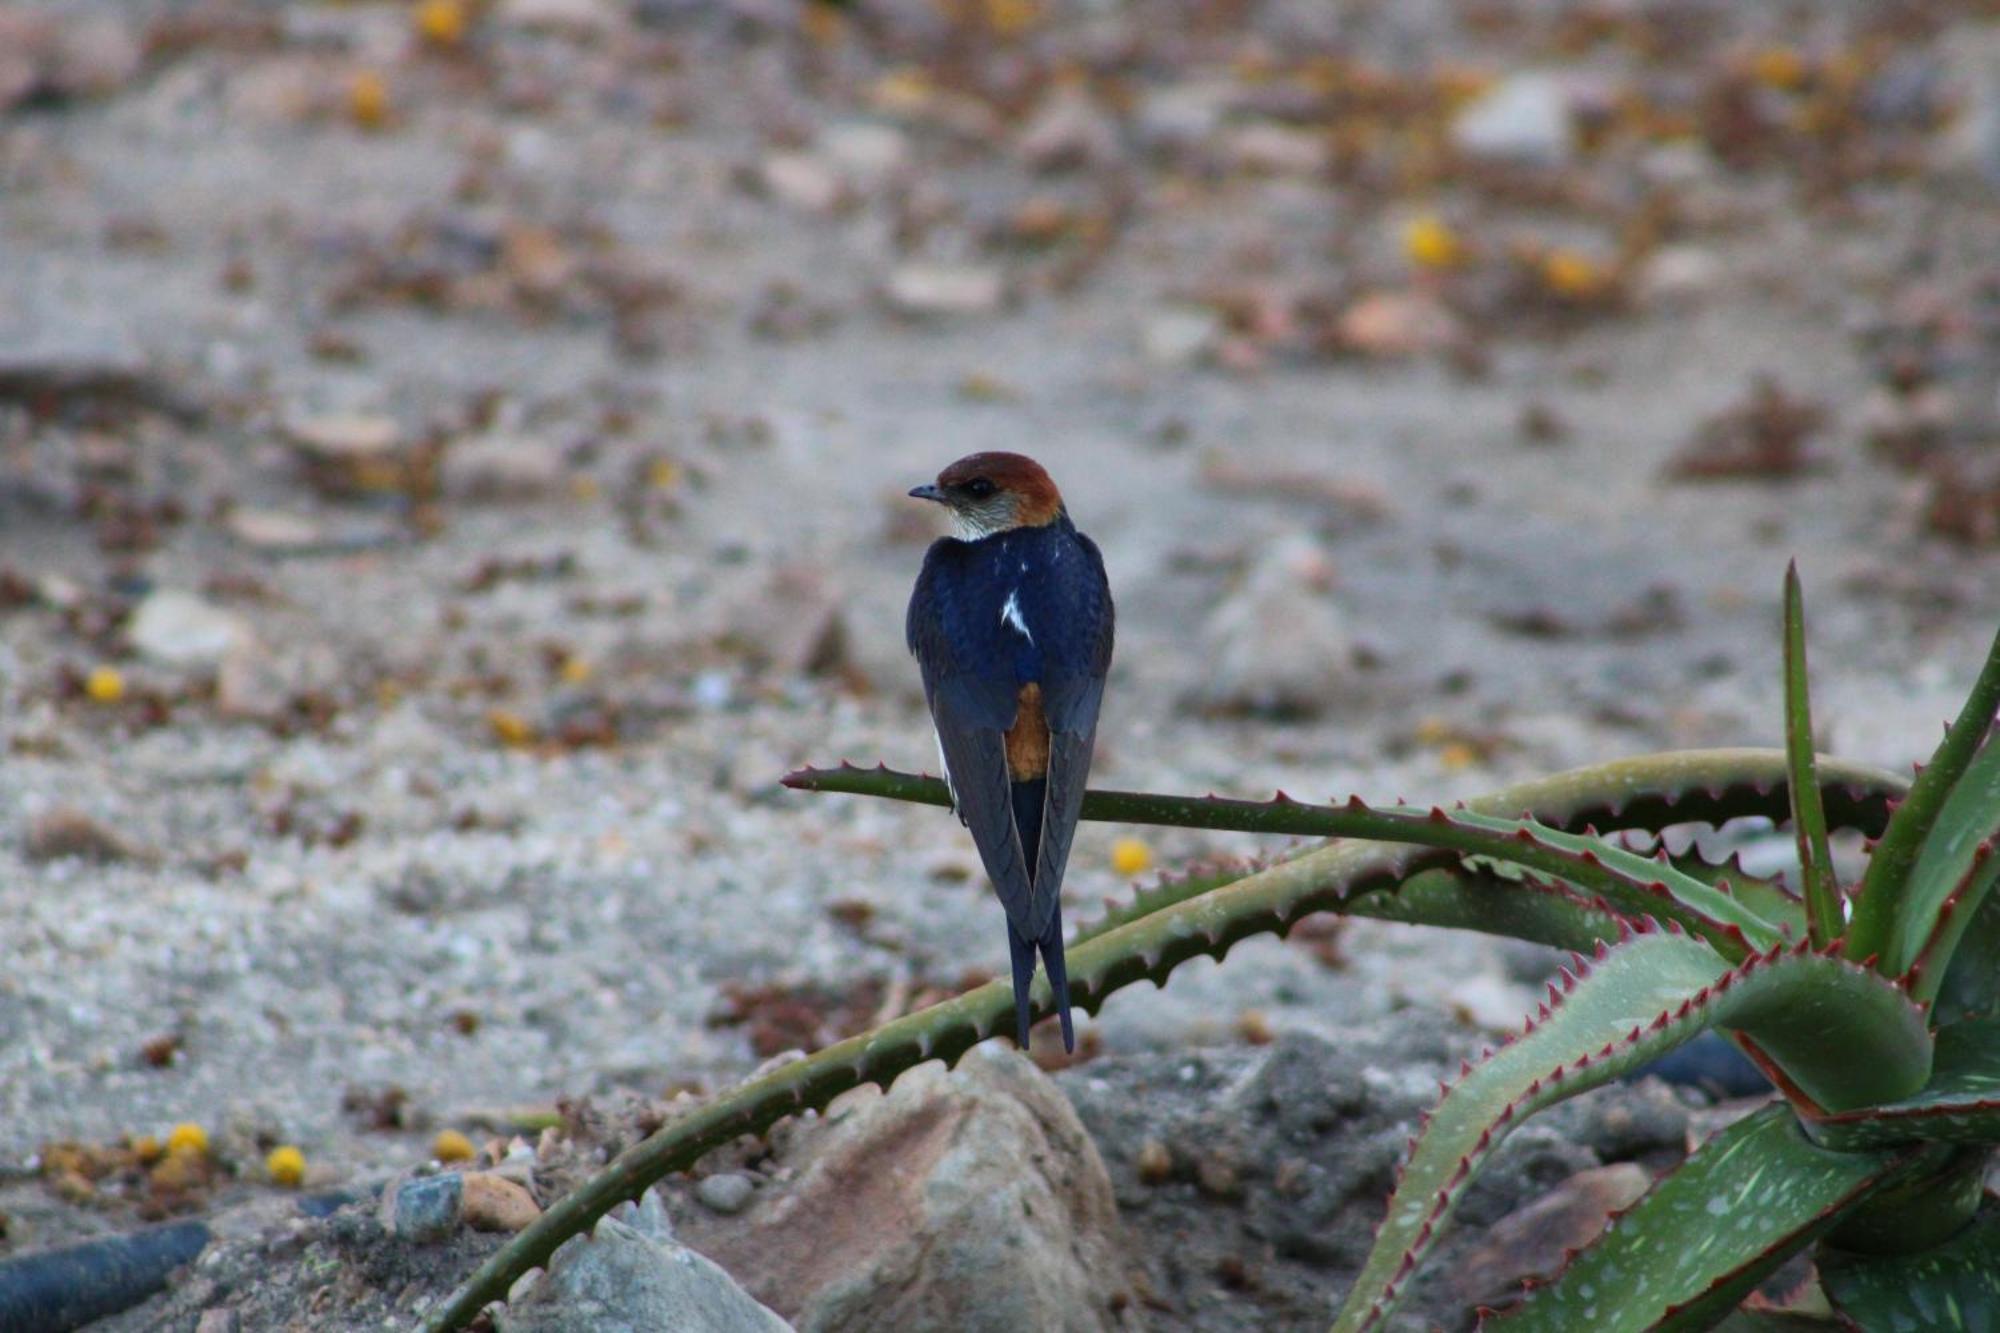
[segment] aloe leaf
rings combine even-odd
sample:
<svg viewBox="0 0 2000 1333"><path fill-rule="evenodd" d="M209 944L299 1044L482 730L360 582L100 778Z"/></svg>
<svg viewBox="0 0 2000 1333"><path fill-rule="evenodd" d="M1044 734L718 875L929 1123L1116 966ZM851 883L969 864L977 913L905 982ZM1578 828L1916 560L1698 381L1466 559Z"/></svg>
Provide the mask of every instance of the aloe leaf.
<svg viewBox="0 0 2000 1333"><path fill-rule="evenodd" d="M1269 803L1212 797L1186 801L1161 797L1161 814L1200 816L1204 827L1414 844L1439 853L1489 857L1563 878L1630 915L1652 914L1677 921L1700 934L1731 959L1741 959L1781 941L1783 932L1725 893L1675 871L1671 865L1609 844L1598 838L1565 832L1542 824L1480 813L1469 808L1370 807L1355 796L1342 806L1305 804L1281 794ZM1438 858L1409 853L1394 867L1404 874ZM802 774L786 780L803 786Z"/></svg>
<svg viewBox="0 0 2000 1333"><path fill-rule="evenodd" d="M2000 634L1996 634L1984 665L1958 717L1891 817L1875 848L1853 905L1845 949L1850 958L1860 959L1883 954L1909 881L1936 819L1985 740L2000 708Z"/></svg>
<svg viewBox="0 0 2000 1333"><path fill-rule="evenodd" d="M1804 938L1807 933L1804 901L1781 877L1753 875L1744 868L1738 856L1732 855L1720 862L1711 862L1697 851L1691 850L1670 859L1674 867L1682 873L1716 887L1775 925L1789 938Z"/></svg>
<svg viewBox="0 0 2000 1333"><path fill-rule="evenodd" d="M1922 1150L1843 1152L1817 1145L1803 1135L1787 1106L1774 1103L1719 1131L1623 1214L1549 1282L1531 1289L1517 1307L1482 1320L1480 1333L1567 1333L1583 1328L1598 1333L1707 1329L1716 1323L1778 1266L1836 1223L1848 1208L1908 1170Z"/></svg>
<svg viewBox="0 0 2000 1333"><path fill-rule="evenodd" d="M1912 1254L1892 1256L1857 1255L1824 1249L1817 1260L1822 1284L1838 1311L1867 1333L1979 1333L2000 1328L2000 1207L1989 1206L1953 1238L1939 1246Z"/></svg>
<svg viewBox="0 0 2000 1333"><path fill-rule="evenodd" d="M1343 914L1429 926L1472 930L1578 951L1591 951L1599 943L1617 939L1626 920L1602 899L1583 895L1567 884L1533 876L1506 876L1489 868L1462 866L1425 870L1390 889L1376 889L1350 898L1341 910Z"/></svg>
<svg viewBox="0 0 2000 1333"><path fill-rule="evenodd" d="M1813 745L1801 587L1795 561L1788 564L1784 585L1783 650L1786 734L1791 805L1807 909L1810 939L1815 947L1823 947L1840 934L1843 926L1839 888L1835 878L1825 814L1820 802Z"/></svg>
<svg viewBox="0 0 2000 1333"><path fill-rule="evenodd" d="M2000 1143L2000 1020L1986 1019L1958 1023L1936 1032L1932 1075L1921 1091L1908 1098L1835 1114L1809 1115L1805 1124L1816 1139L1836 1148L1864 1148L1913 1140L1967 1143Z"/></svg>
<svg viewBox="0 0 2000 1333"><path fill-rule="evenodd" d="M1933 1010L1933 1024L1941 1027L1969 1019L2000 1016L2000 895L1988 894L1984 902L1978 907L1943 972Z"/></svg>
<svg viewBox="0 0 2000 1333"><path fill-rule="evenodd" d="M1976 915L2000 865L1993 856L1995 840L2000 837L2000 744L1993 744L1975 756L1938 811L1893 916L1879 965L1890 976L1918 969L1912 985L1924 999L1936 993L1959 940Z"/></svg>
<svg viewBox="0 0 2000 1333"><path fill-rule="evenodd" d="M1783 752L1757 747L1658 753L1588 766L1520 784L1468 801L1469 809L1493 815L1529 815L1548 825L1574 832L1588 828L1657 830L1675 824L1703 822L1717 824L1742 817L1788 818L1786 759ZM1904 778L1868 766L1824 758L1819 765L1822 800L1831 826L1877 835L1888 821L1890 804L1910 789ZM782 784L798 790L865 795L943 807L951 804L945 783L934 777L844 763L833 769L806 767L784 776ZM1239 828L1239 823L1210 824L1211 811L1201 798L1092 789L1084 798L1080 817L1088 820L1176 826ZM1247 831L1286 833L1289 827L1252 827Z"/></svg>
<svg viewBox="0 0 2000 1333"><path fill-rule="evenodd" d="M1915 1091L1928 1072L1930 1049L1922 1012L1897 986L1864 967L1799 946L1758 955L1732 970L1704 943L1670 930L1637 934L1570 974L1517 1038L1464 1075L1432 1112L1405 1165L1375 1244L1343 1307L1335 1333L1355 1333L1379 1327L1481 1164L1505 1135L1532 1113L1657 1058L1712 1025L1751 1033L1793 1083L1813 1097L1851 1107Z"/></svg>

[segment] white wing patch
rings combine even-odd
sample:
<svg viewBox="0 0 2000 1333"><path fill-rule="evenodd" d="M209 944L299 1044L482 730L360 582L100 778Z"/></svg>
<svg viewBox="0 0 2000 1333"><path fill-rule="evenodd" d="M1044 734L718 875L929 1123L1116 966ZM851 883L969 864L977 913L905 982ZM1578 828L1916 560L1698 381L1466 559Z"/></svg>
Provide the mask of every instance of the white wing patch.
<svg viewBox="0 0 2000 1333"><path fill-rule="evenodd" d="M1018 601L1018 588L1010 593L1000 612L1000 618L1003 623L1011 626L1032 644L1033 636L1023 617Z"/></svg>
<svg viewBox="0 0 2000 1333"><path fill-rule="evenodd" d="M946 783L952 806L955 812L959 809L959 800L944 749L941 736L934 727L934 737L937 747L941 773Z"/></svg>

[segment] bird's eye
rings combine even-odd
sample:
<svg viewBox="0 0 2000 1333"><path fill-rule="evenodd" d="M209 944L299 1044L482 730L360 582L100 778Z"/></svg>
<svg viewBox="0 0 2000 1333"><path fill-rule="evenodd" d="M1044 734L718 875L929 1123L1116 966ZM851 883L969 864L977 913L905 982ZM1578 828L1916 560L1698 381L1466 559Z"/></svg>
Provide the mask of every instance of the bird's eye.
<svg viewBox="0 0 2000 1333"><path fill-rule="evenodd" d="M964 487L966 494L973 498L983 500L995 494L996 486L988 479L981 477L967 482Z"/></svg>

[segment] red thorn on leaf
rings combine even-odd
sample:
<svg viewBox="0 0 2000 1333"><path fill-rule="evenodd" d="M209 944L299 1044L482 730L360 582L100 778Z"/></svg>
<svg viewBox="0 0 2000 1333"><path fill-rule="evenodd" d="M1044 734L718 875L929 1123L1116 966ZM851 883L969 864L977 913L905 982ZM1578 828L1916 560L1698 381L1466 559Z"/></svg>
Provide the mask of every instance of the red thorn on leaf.
<svg viewBox="0 0 2000 1333"><path fill-rule="evenodd" d="M1428 820L1435 824L1449 824L1450 818L1441 806L1433 805L1428 812Z"/></svg>

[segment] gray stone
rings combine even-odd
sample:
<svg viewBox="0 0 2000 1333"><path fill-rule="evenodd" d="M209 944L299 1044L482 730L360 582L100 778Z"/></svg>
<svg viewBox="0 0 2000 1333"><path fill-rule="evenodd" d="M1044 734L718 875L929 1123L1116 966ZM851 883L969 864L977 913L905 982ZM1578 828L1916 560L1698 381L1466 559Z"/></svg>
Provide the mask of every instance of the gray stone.
<svg viewBox="0 0 2000 1333"><path fill-rule="evenodd" d="M1332 600L1333 564L1317 541L1304 533L1292 533L1270 542L1254 557L1240 587L1225 595L1202 627L1204 679L1195 695L1205 707L1230 712L1312 715L1337 702L1356 665L1356 648L1343 610Z"/></svg>
<svg viewBox="0 0 2000 1333"><path fill-rule="evenodd" d="M1183 366L1196 363L1212 352L1223 331L1223 320L1214 310L1195 306L1175 306L1156 312L1145 321L1140 332L1141 350L1148 361L1164 366Z"/></svg>
<svg viewBox="0 0 2000 1333"><path fill-rule="evenodd" d="M812 215L826 215L838 209L847 199L846 185L841 175L827 159L817 153L786 151L768 154L759 166L758 181L767 195L789 208Z"/></svg>
<svg viewBox="0 0 2000 1333"><path fill-rule="evenodd" d="M1552 75L1538 72L1525 72L1511 76L1468 104L1459 112L1451 131L1452 143L1460 152L1474 158L1542 166L1558 166L1569 160L1573 148L1569 96L1562 83Z"/></svg>
<svg viewBox="0 0 2000 1333"><path fill-rule="evenodd" d="M767 1186L756 1210L728 1222L697 1212L681 1220L688 1236L732 1270L752 1293L806 1330L1089 1330L1124 1328L1136 1317L1116 1207L1103 1163L1070 1104L1033 1063L1010 1049L976 1048L953 1073L933 1063L906 1073L886 1095L859 1095L789 1139L779 1165L791 1182Z"/></svg>
<svg viewBox="0 0 2000 1333"><path fill-rule="evenodd" d="M445 493L454 499L496 502L529 501L547 498L563 486L565 463L561 448L545 440L504 436L487 436L455 442L445 454L440 470Z"/></svg>
<svg viewBox="0 0 2000 1333"><path fill-rule="evenodd" d="M194 594L176 589L159 589L143 600L127 627L127 635L136 650L150 660L169 667L215 669L230 652L252 638L249 628L240 618Z"/></svg>
<svg viewBox="0 0 2000 1333"><path fill-rule="evenodd" d="M755 1183L749 1176L736 1172L725 1172L703 1178L697 1186L696 1193L699 1200L712 1211L727 1215L741 1212L748 1204L755 1190Z"/></svg>
<svg viewBox="0 0 2000 1333"><path fill-rule="evenodd" d="M837 123L826 127L818 137L819 148L856 189L871 189L891 179L907 165L910 155L908 137L893 126L857 121Z"/></svg>
<svg viewBox="0 0 2000 1333"><path fill-rule="evenodd" d="M999 270L983 266L913 263L898 267L890 274L883 292L891 309L911 317L943 317L975 315L992 312L1003 303L1006 293L1005 279Z"/></svg>
<svg viewBox="0 0 2000 1333"><path fill-rule="evenodd" d="M1947 29L1936 41L1947 62L1947 81L1959 112L1939 142L1937 164L1945 170L1970 176L2000 190L2000 22L1965 22Z"/></svg>
<svg viewBox="0 0 2000 1333"><path fill-rule="evenodd" d="M384 1193L384 1226L397 1237L417 1243L435 1242L450 1237L459 1227L463 1189L463 1177L454 1171L434 1175L413 1177L402 1181Z"/></svg>
<svg viewBox="0 0 2000 1333"><path fill-rule="evenodd" d="M510 1304L496 1320L501 1333L650 1333L654 1330L675 1330L679 1333L782 1333L792 1327L745 1292L715 1263L674 1240L655 1195L639 1208L601 1220L591 1236L573 1238L558 1250L544 1275L524 1297Z"/></svg>
<svg viewBox="0 0 2000 1333"><path fill-rule="evenodd" d="M1089 95L1078 89L1061 88L1051 94L1034 113L1015 140L1015 153L1031 170L1044 171L1103 169L1116 164L1121 154L1119 128Z"/></svg>

